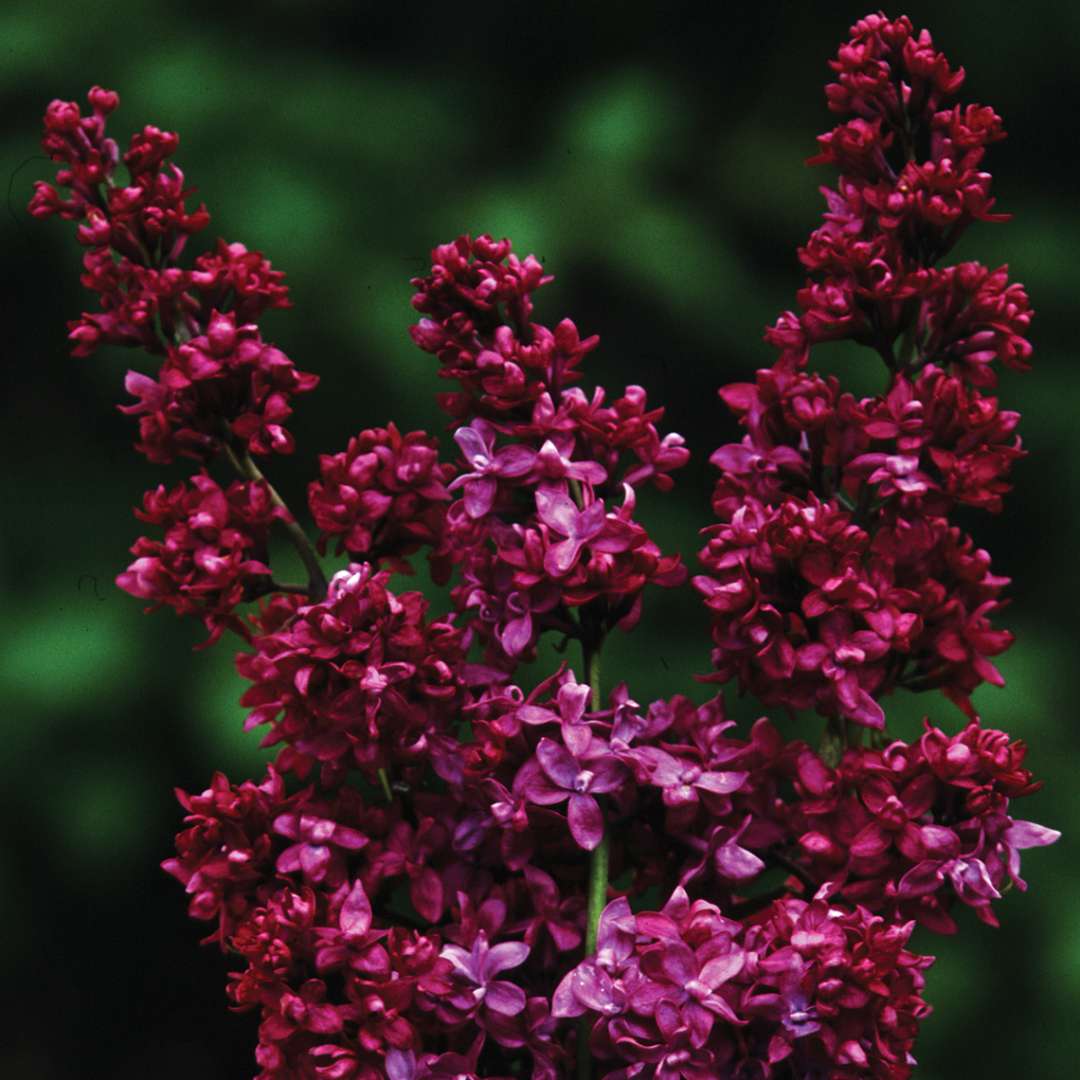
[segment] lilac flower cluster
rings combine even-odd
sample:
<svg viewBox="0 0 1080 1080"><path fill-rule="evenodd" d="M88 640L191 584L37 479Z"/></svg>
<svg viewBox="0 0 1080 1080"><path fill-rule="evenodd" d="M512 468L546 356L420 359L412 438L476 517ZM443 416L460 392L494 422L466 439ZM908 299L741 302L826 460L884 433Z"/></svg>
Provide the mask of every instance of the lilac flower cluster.
<svg viewBox="0 0 1080 1080"><path fill-rule="evenodd" d="M268 547L270 525L276 520L288 520L287 510L273 502L266 484L259 481L235 481L225 490L204 471L168 492L163 485L145 494L142 508L134 512L141 521L164 529L163 541L140 537L131 550L138 557L117 579L117 584L131 595L152 601L148 611L164 605L173 608L179 615L198 615L211 633L207 644L215 643L227 627L247 637L246 625L235 613L239 604L271 586Z"/></svg>
<svg viewBox="0 0 1080 1080"><path fill-rule="evenodd" d="M693 582L713 614L716 678L736 680L767 704L808 710L880 730L885 722L879 699L896 687L939 688L973 717L970 695L981 683L1003 684L991 658L1008 648L1013 635L992 625L1008 580L992 572L989 555L949 520L961 505L999 512L1012 464L1022 453L1015 431L1019 417L980 391L996 385L996 365L1027 371L1031 347L1025 336L1032 315L1022 286L1009 283L1005 266L992 272L974 261L943 268L937 265L972 222L1005 220L991 211L990 174L979 170L988 144L1005 137L1000 118L988 107L953 103L964 78L907 19L871 15L857 23L832 65L837 80L827 88L828 106L846 120L818 140L822 151L810 161L840 166L837 189L825 188L825 219L798 254L810 277L797 297L801 312L785 312L765 335L780 357L753 382L724 387L720 395L747 430L741 442L718 448L711 460L722 472L712 502L718 518L701 557L707 572ZM813 346L841 339L865 346L884 359L889 381L884 393L861 400L807 367Z"/></svg>
<svg viewBox="0 0 1080 1080"><path fill-rule="evenodd" d="M866 1076L901 1077L910 1075L910 1050L921 1019L931 1011L919 994L932 958L913 954L905 948L914 924L890 924L861 907L843 910L824 900L779 899L769 910L767 920L745 924L726 917L708 899L691 900L679 887L661 911L635 914L624 896L607 905L600 919L600 946L595 958L570 971L554 992L557 1015L600 1014L591 1036L595 1054L634 1063L605 1075L614 1080L629 1080L640 1075L703 1078L723 1076L822 1075L848 1080Z"/></svg>
<svg viewBox="0 0 1080 1080"><path fill-rule="evenodd" d="M56 182L69 192L65 199L55 186L38 180L29 210L37 219L55 215L78 222L78 241L85 246L83 284L99 295L101 309L69 324L74 356L88 356L103 345L133 346L165 358L156 378L130 371L124 386L138 401L121 409L141 418L138 448L152 462L167 463L180 454L207 461L231 435L258 454L293 451L293 442L282 422L291 414L290 398L314 388L318 377L299 372L283 352L262 342L255 321L265 309L290 307L283 277L258 253L223 241L185 268L178 264L189 238L206 227L210 219L204 205L189 214L183 172L169 161L179 145L178 135L149 126L134 135L122 160L116 142L106 135L106 118L120 104L118 94L95 86L89 93L90 115L83 116L77 102L52 101L46 113L43 149L61 165Z"/></svg>
<svg viewBox="0 0 1080 1080"><path fill-rule="evenodd" d="M440 402L452 418L462 467L448 488L458 494L446 511L445 547L461 573L452 595L460 612L475 611L474 632L485 641L487 663L506 672L531 653L545 628L589 639L590 647L612 628L631 629L640 617L643 589L650 584L672 588L688 577L678 556L663 556L635 516L637 487L648 482L665 492L673 486L670 474L690 457L680 436L656 431L664 410L648 408L645 390L633 385L608 405L606 391L598 386L590 398L572 384L580 378L579 363L599 342L595 336L583 340L572 320L564 319L553 330L528 320L533 310L532 291L551 280L534 257L518 260L508 243L483 236L435 248L431 276L415 279L414 307L424 316L412 332L417 345L439 357L442 376L459 382L460 390L440 395Z"/></svg>
<svg viewBox="0 0 1080 1080"><path fill-rule="evenodd" d="M740 734L718 695L700 705L683 694L641 705L625 683L603 692L599 656L607 634L637 625L648 586L680 587L688 574L677 555L662 554L636 511L642 484L667 493L689 453L639 388L582 390L582 361L599 343L566 318L552 329L533 320L535 291L552 279L504 240L465 236L433 250L431 273L414 280L415 344L438 359L455 460L426 432L369 427L321 461L306 494L319 537L314 545L252 457L293 448L284 422L292 396L316 384L262 338L254 319L286 301L280 273L239 245L221 245L186 269L179 262L187 236L207 224L204 209L188 215L174 136L147 127L125 157L127 183L104 125L117 95L91 90L91 116L62 101L48 107L45 143L71 196L39 184L31 212L76 220L102 310L74 325L77 355L101 343L136 345L164 357L158 376L128 375L141 451L155 463L189 455L202 466L189 483L149 492L138 515L165 538L141 538L117 584L138 597L241 635L247 725L278 751L263 780L234 784L218 772L202 794L178 793L187 818L164 868L186 888L190 913L236 963L227 984L232 1006L259 1014L259 1080L592 1080L910 1077L929 958L908 949L915 924L953 933L958 904L991 925L1003 891L1023 887L1019 852L1054 842L1057 832L1013 817L1013 801L1037 790L1021 744L971 718L955 736L929 722L914 744L887 737L881 698L895 687L941 688L971 714L970 691L999 677L990 660L1011 638L989 624L1005 582L948 516L959 505L999 510L1018 448L1016 417L987 396L995 366L1027 367L1027 297L999 271L934 265L971 220L994 220L981 149L1002 134L992 110L951 104L962 78L907 21L869 16L835 60L829 106L853 118L822 138L819 159L844 170L823 224L800 253L812 279L768 335L781 357L752 382L720 391L747 433L712 456L721 471L697 589L714 617L714 682L736 680L771 706L818 710L830 723L821 746L783 737L767 717ZM886 392L860 401L806 366L811 345L844 337L874 348L890 368ZM449 591L449 611L432 613L424 595L397 587L418 552ZM302 557L308 582L283 585L270 570L270 529L283 529ZM529 677L542 635L579 643L583 662ZM330 544L351 561L327 577L320 563ZM226 464L241 477L223 488L210 471Z"/></svg>

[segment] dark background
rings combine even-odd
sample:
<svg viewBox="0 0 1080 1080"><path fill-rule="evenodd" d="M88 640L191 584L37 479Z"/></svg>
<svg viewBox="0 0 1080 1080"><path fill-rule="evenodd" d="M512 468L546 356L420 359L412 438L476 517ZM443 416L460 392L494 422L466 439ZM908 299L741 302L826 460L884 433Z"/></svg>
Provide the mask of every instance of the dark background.
<svg viewBox="0 0 1080 1080"><path fill-rule="evenodd" d="M79 252L70 229L24 216L33 180L52 171L36 154L42 109L51 97L80 98L94 81L120 90L124 103L110 124L118 140L147 121L182 132L179 162L215 217L196 252L219 234L265 251L289 276L296 309L268 316L263 331L325 383L296 413L297 456L271 465L276 483L298 505L318 452L338 450L359 428L388 421L436 429L434 360L411 347L408 276L424 270L428 248L467 230L510 236L558 276L541 294L538 318L552 324L565 314L604 340L587 373L613 390L640 381L696 453L671 498L649 502L658 538L691 558L707 513L708 451L734 434L713 390L772 361L760 335L802 283L794 252L821 212L816 186L833 178L801 166L830 120L823 103L826 62L863 6L770 3L723 5L445 5L270 2L253 9L205 3L6 4L0 14L1 171L8 184L1 266L7 375L1 396L0 733L5 769L0 794L0 948L8 993L0 1059L4 1078L251 1076L255 1021L226 1012L222 956L196 944L205 928L186 919L182 891L158 869L180 818L172 786L200 790L219 766L237 780L260 770L254 736L243 736L231 644L192 654L200 630L164 614L148 620L112 583L138 530L129 510L145 488L183 473L153 468L130 451L131 425L114 410L126 366L146 367L142 356L117 352L70 360L63 323L91 302L77 283ZM980 4L907 5L954 62L968 66L967 98L994 105L1012 133L990 156L1000 208L1016 213L1014 223L973 229L958 256L1011 265L1037 307L1035 372L1003 377L1001 399L1024 412L1027 448L1005 516L967 522L1015 584L1007 622L1019 639L1001 663L1009 686L976 695L985 720L1025 738L1048 789L1016 810L1067 833L1060 844L1026 859L1031 894L1004 899L1000 932L964 917L958 939L919 937L918 948L940 956L929 983L936 1010L919 1042L920 1077L1074 1076L1080 1051L1080 879L1073 848L1080 822L1074 779L1080 744L1075 712L1078 374L1075 356L1077 44L1080 6L983 0ZM640 631L611 645L605 676L627 677L638 700L685 690L707 663L706 619L689 593L651 597ZM941 698L890 699L889 717L905 732L924 709L952 731L963 718ZM876 360L838 350L824 356L859 391L881 386Z"/></svg>

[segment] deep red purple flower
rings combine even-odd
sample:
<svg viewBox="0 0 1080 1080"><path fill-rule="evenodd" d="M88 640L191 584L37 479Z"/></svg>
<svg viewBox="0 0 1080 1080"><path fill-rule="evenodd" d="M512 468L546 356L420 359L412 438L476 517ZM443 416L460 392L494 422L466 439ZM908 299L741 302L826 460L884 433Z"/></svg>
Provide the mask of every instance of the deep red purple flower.
<svg viewBox="0 0 1080 1080"><path fill-rule="evenodd" d="M247 637L248 631L234 611L238 603L260 593L268 585L271 571L266 561L269 528L274 520L287 520L287 511L273 503L265 484L236 482L224 490L204 472L168 492L162 486L144 495L143 508L135 513L142 521L165 530L161 541L141 537L131 549L137 559L116 578L118 586L133 595L152 602L151 608L170 605L179 615L198 615L210 632L209 645L228 627Z"/></svg>
<svg viewBox="0 0 1080 1080"><path fill-rule="evenodd" d="M375 562L386 559L396 567L405 568L404 557L424 545L439 549L445 519L445 504L451 498L446 485L454 473L453 466L439 461L437 441L418 430L403 436L392 422L385 428L367 429L351 439L344 453L320 456L320 480L308 484L308 503L320 532L320 551L324 551L330 537L338 537L337 554L347 551L351 557Z"/></svg>
<svg viewBox="0 0 1080 1080"><path fill-rule="evenodd" d="M529 947L523 942L509 941L490 946L484 931L479 931L470 951L455 945L444 946L441 956L451 962L456 983L462 988L453 992L447 1002L452 1008L470 1014L482 1008L504 1015L516 1015L525 1008L526 998L520 987L509 981L497 979L497 975L521 965L529 954Z"/></svg>
<svg viewBox="0 0 1080 1080"><path fill-rule="evenodd" d="M459 427L454 437L471 472L459 474L450 486L450 490L464 486L464 507L470 518L481 518L489 513L494 504L500 476L510 479L521 477L533 470L538 454L525 446L517 444L506 445L495 451L495 429L482 419L476 419L468 426Z"/></svg>
<svg viewBox="0 0 1080 1080"><path fill-rule="evenodd" d="M627 768L612 755L603 741L592 736L586 728L580 740L567 738L568 732L564 727L563 734L569 744L575 746L576 752L547 737L541 738L536 748L536 756L524 764L515 779L515 788L530 802L543 806L559 805L568 800L567 818L570 831L576 843L586 850L593 850L600 842L604 828L602 812L595 796L613 792L627 780Z"/></svg>

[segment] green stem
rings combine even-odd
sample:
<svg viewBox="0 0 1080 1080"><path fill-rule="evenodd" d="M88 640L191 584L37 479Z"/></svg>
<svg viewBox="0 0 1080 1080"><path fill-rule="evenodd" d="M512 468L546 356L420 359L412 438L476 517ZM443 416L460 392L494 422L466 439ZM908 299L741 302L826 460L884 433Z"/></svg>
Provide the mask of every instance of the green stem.
<svg viewBox="0 0 1080 1080"><path fill-rule="evenodd" d="M599 920L607 899L610 848L608 831L604 831L600 844L591 852L587 893L587 908L585 942L585 956L589 957L596 952ZM586 674L591 692L591 711L598 711L601 706L599 643L585 638L583 642L583 652ZM592 1066L589 1044L590 1024L586 1015L579 1023L577 1046L577 1080L591 1080Z"/></svg>
<svg viewBox="0 0 1080 1080"><path fill-rule="evenodd" d="M599 646L591 647L585 643L583 649L586 672L591 693L590 698L590 710L599 711L602 705L600 674Z"/></svg>
<svg viewBox="0 0 1080 1080"><path fill-rule="evenodd" d="M599 919L605 905L607 894L609 862L609 839L606 831L600 843L591 855L588 889L588 919L585 944L586 955L594 954L597 947L598 927Z"/></svg>
<svg viewBox="0 0 1080 1080"><path fill-rule="evenodd" d="M388 772L385 767L378 768L378 778L384 795L388 803L393 802L393 795L390 785Z"/></svg>
<svg viewBox="0 0 1080 1080"><path fill-rule="evenodd" d="M319 602L326 596L327 582L317 555L306 534L292 515L283 499L255 463L246 450L241 458L237 455L228 438L222 438L221 445L226 456L233 468L242 476L249 480L265 484L272 502L288 514L288 518L282 523L303 563L309 576L308 594L313 602Z"/></svg>

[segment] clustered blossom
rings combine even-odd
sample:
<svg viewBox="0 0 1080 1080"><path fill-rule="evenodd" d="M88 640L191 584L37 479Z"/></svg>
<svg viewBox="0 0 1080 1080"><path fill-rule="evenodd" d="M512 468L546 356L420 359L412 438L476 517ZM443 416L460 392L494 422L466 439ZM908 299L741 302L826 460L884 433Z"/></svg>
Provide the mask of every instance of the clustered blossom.
<svg viewBox="0 0 1080 1080"><path fill-rule="evenodd" d="M206 225L205 209L186 213L175 136L147 127L125 156L128 186L115 178L120 155L103 130L118 97L95 87L88 118L69 102L48 107L45 141L69 198L40 183L30 209L76 221L102 311L74 325L77 356L103 343L137 345L164 358L157 377L128 374L141 451L154 463L190 456L201 465L189 482L148 492L137 516L164 534L138 540L118 584L133 595L238 634L247 723L277 755L261 780L232 783L219 772L202 794L177 793L187 818L164 869L186 888L190 913L234 962L226 987L233 1008L258 1014L258 1080L765 1080L911 1077L929 958L909 950L914 926L951 934L964 907L992 926L1004 891L1024 887L1020 852L1054 842L1057 832L1015 816L1013 802L1038 790L1021 743L980 723L969 700L979 683L1003 681L991 660L1012 638L992 625L1006 581L950 516L960 506L999 512L1020 447L1016 416L991 397L998 367L1028 368L1027 297L1001 270L936 264L972 220L997 220L981 155L1004 132L993 110L954 103L962 78L905 19L866 18L839 52L827 100L846 120L821 140L817 161L841 168L822 226L799 253L811 279L766 337L781 353L775 365L720 391L746 435L712 455L719 471L697 589L713 617L713 682L735 681L770 706L819 711L830 723L820 749L762 717L740 734L719 693L702 704L681 693L642 705L624 682L603 694L596 660L606 635L638 623L648 585L678 587L688 575L678 555L662 554L637 512L643 484L668 493L689 452L641 388L582 390L583 361L599 344L566 318L552 329L533 320L535 291L551 280L538 260L484 234L436 247L430 274L414 280L415 344L438 358L453 461L427 432L368 427L320 462L306 496L319 536L313 545L251 456L291 451L290 400L317 382L261 338L259 314L288 303L281 277L260 254L222 242L185 270L176 263L188 237ZM859 400L807 366L812 345L843 337L871 347L890 370L883 394ZM897 688L940 689L970 714L956 735L930 722L912 744L887 735L882 697ZM271 528L287 532L308 572L307 584L285 585L271 575ZM534 675L528 668L543 634L580 644L584 663ZM420 552L449 593L448 611L394 581ZM327 578L318 559L331 546L350 561ZM241 476L224 487L210 473L228 464Z"/></svg>
<svg viewBox="0 0 1080 1080"><path fill-rule="evenodd" d="M78 223L78 241L85 246L83 284L98 294L101 309L69 324L74 356L89 356L102 345L134 346L165 358L157 377L129 372L125 387L138 401L121 409L140 418L137 449L155 463L170 463L178 454L208 460L232 437L256 454L293 451L293 440L282 424L291 413L290 398L315 388L317 376L299 372L283 352L262 342L255 320L267 309L291 306L283 278L260 253L222 241L187 268L178 264L189 238L206 227L210 219L204 205L189 213L183 172L169 160L179 146L179 136L149 125L135 135L122 159L115 141L105 135L107 117L119 104L118 94L95 86L88 94L92 114L83 116L77 102L52 101L46 113L43 146L51 158L65 166L56 174L59 187L68 189L68 199L49 183L38 181L29 211L38 219L56 215Z"/></svg>
<svg viewBox="0 0 1080 1080"><path fill-rule="evenodd" d="M451 497L446 485L455 472L453 465L439 462L437 441L419 430L402 435L392 422L385 428L367 429L351 439L345 452L320 456L320 480L310 483L307 497L314 521L321 532L319 546L323 552L330 538L337 537L336 553L348 552L351 558L377 562L389 552L399 560L413 549L437 545L443 532L446 505Z"/></svg>
<svg viewBox="0 0 1080 1080"><path fill-rule="evenodd" d="M178 454L204 460L215 455L224 440L233 439L253 454L292 453L294 440L283 424L292 411L289 401L293 394L312 390L319 377L297 371L292 362L278 349L263 342L257 326L252 323L237 325L235 313L214 312L210 315L206 332L169 351L156 379L129 371L124 386L138 401L119 410L139 418L139 441L135 447L154 463L170 463Z"/></svg>
<svg viewBox="0 0 1080 1080"><path fill-rule="evenodd" d="M1023 766L1026 748L1003 733L972 722L953 738L926 721L924 735L915 744L892 743L880 750L849 748L834 769L806 749L797 756L793 781L798 796L790 808L788 827L798 836L799 860L812 880L831 883L837 895L898 917L909 917L938 932L953 933L958 926L949 912L957 900L971 907L984 923L998 925L992 905L1008 887L1027 888L1019 874L1020 850L1052 843L1059 834L1034 823L1014 820L1008 814L1011 799L1031 794L1041 786Z"/></svg>
<svg viewBox="0 0 1080 1080"><path fill-rule="evenodd" d="M349 767L365 769L373 782L379 769L394 763L406 765L412 755L423 755L431 734L443 731L462 708L463 685L460 668L464 652L462 634L449 620L425 621L427 603L419 592L396 595L388 587L390 571L373 573L369 564L359 564L335 576L324 602L312 604L297 596L276 597L252 620L257 630L253 652L240 654L236 664L241 675L254 683L241 700L250 709L247 728L270 724L264 745L288 742L282 763L303 777L317 761L326 775L343 773Z"/></svg>
<svg viewBox="0 0 1080 1080"><path fill-rule="evenodd" d="M442 376L457 381L462 389L439 396L451 418L462 464L449 489L458 496L446 510L444 545L460 569L461 582L452 591L457 609L477 614L472 624L485 641L488 663L504 669L530 655L542 630L586 627L585 633L598 637L614 626L630 630L639 618L645 585L679 586L688 576L678 556L664 556L635 516L637 487L649 481L665 492L673 486L670 474L690 457L680 436L656 431L664 410L648 407L645 390L633 385L609 404L602 386L588 396L572 383L581 379L580 362L598 343L596 336L582 339L574 323L566 318L552 330L531 320L534 291L551 280L534 257L517 258L506 241L466 237L434 249L431 275L415 279L414 307L424 316L412 332L416 344L439 358Z"/></svg>
<svg viewBox="0 0 1080 1080"><path fill-rule="evenodd" d="M150 611L163 605L171 607L180 615L194 615L202 619L211 634L210 642L216 641L226 627L247 634L235 610L240 603L273 588L267 548L270 527L274 521L288 519L286 510L273 502L265 483L236 481L225 489L204 472L168 491L161 485L145 494L142 508L135 511L138 519L165 531L161 541L141 537L130 549L136 560L117 578L117 585L135 597L151 601Z"/></svg>
<svg viewBox="0 0 1080 1080"><path fill-rule="evenodd" d="M1027 371L1032 347L1025 336L1032 315L1022 286L1009 283L1005 266L992 272L978 263L937 266L971 222L1006 220L991 211L990 174L979 170L987 144L1004 137L1000 119L990 108L954 103L963 78L906 19L871 15L859 22L831 65L837 80L826 89L830 108L845 121L818 140L822 151L810 162L834 164L842 171L836 189L825 188L825 219L798 254L810 277L797 297L801 312L785 312L765 336L780 356L751 383L728 385L719 393L747 431L741 442L720 447L710 460L722 471L712 503L720 523L710 529L696 586L713 615L716 679L733 678L767 704L803 709L873 728L885 726L879 699L897 686L940 689L972 717L971 694L982 682L1004 682L991 659L1012 644L1012 634L993 625L1008 579L992 572L989 555L949 520L957 506L1000 511L1012 463L1023 454L1015 431L1019 417L982 392L996 384L996 365ZM838 339L866 345L885 361L889 383L880 395L859 399L807 366L814 345Z"/></svg>
<svg viewBox="0 0 1080 1080"><path fill-rule="evenodd" d="M469 707L469 741L445 727L426 764L443 782L444 792L421 788L418 757L400 771L414 785L408 803L402 782L389 801L361 797L355 786L312 784L289 796L273 766L263 784L230 788L221 776L204 796L183 796L190 823L166 868L188 886L193 914L220 924L216 937L249 962L229 989L236 1004L263 1007L262 1076L305 1075L330 1054L345 1077L393 1075L391 1060L416 1070L424 1054L483 1052L493 1071L466 1070L467 1077L505 1077L522 1049L535 1077L567 1076L564 1021L587 1015L591 1051L609 1080L638 1076L789 1075L783 1069L832 1069L837 1077L909 1077L917 1022L928 1013L921 973L932 961L905 948L915 921L944 933L956 928L948 912L959 901L993 923L992 903L1010 882L1021 887L1019 850L1053 842L1056 832L1009 817L1010 801L1038 788L1023 766L1024 747L973 722L954 738L931 726L916 745L894 742L880 751L852 747L833 770L804 742L786 743L765 719L744 740L734 736L718 699L699 707L681 697L641 710L620 686L605 710L587 710L588 690L565 672L528 695L515 688L488 689ZM585 930L580 861L610 825L613 880L628 879L604 911L594 956L576 962ZM676 881L662 910L632 913L628 900L658 881ZM788 874L788 894L776 901L754 901L766 873ZM383 732L353 723L351 745L375 744ZM345 975L345 997L330 998L328 976ZM428 925L423 931L397 922L406 909Z"/></svg>
<svg viewBox="0 0 1080 1080"><path fill-rule="evenodd" d="M920 1020L930 1012L920 993L931 958L915 955L905 948L914 924L890 924L861 907L841 908L829 903L826 890L810 901L792 898L774 903L767 919L746 925L724 916L720 908L706 899L691 900L679 887L661 910L632 913L625 897L612 901L601 916L598 956L569 971L555 991L555 1013L561 1016L598 1015L589 1035L597 1057L618 1057L630 1064L606 1074L607 1080L627 1080L639 1076L703 1078L720 1076L823 1075L848 1080L868 1076L907 1077L914 1060L910 1053Z"/></svg>

